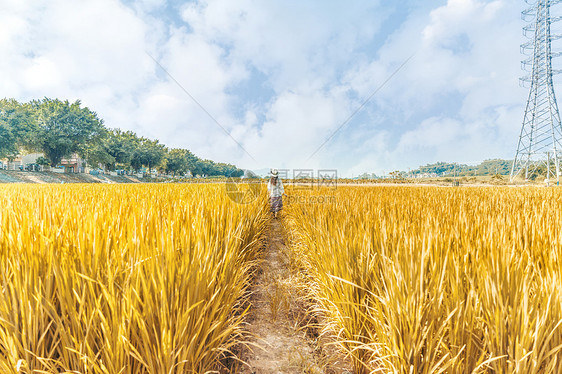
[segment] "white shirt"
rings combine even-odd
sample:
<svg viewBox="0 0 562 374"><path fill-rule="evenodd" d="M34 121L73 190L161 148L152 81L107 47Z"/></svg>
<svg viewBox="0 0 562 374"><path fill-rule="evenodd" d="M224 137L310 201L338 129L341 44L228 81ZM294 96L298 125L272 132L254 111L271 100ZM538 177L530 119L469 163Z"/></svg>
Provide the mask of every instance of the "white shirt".
<svg viewBox="0 0 562 374"><path fill-rule="evenodd" d="M277 183L276 185L272 185L271 180L268 183L267 190L268 188L269 195L271 198L275 197L279 197L283 195L284 191L284 188L282 182L280 178L278 178Z"/></svg>

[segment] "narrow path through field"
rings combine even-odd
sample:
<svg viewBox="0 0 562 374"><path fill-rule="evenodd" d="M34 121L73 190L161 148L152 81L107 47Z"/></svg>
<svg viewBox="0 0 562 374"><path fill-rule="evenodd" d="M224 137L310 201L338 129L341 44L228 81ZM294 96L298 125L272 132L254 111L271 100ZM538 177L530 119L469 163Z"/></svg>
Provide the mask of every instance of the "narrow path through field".
<svg viewBox="0 0 562 374"><path fill-rule="evenodd" d="M292 280L289 268L289 259L284 241L283 228L279 219L273 219L267 232L267 242L260 269L253 285L252 308L250 312L248 330L255 337L252 343L256 345L244 360L250 365L240 369L242 373L324 373L323 368L318 364L314 354L313 344L307 339L305 331L301 327L298 314L294 312L297 305L295 284Z"/></svg>

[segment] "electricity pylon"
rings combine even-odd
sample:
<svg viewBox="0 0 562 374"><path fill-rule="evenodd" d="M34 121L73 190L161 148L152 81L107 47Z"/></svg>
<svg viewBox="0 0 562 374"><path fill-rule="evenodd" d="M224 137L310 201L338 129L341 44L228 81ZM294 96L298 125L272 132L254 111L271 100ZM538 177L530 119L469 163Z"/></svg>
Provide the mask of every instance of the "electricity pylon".
<svg viewBox="0 0 562 374"><path fill-rule="evenodd" d="M554 90L552 77L561 71L552 69L552 57L561 56L561 52L553 53L551 49L551 41L562 38L562 35L551 34L551 24L560 21L562 17L550 17L550 6L562 1L562 0L525 0L531 6L522 12L522 19L529 22L523 29L524 35L528 37L529 41L521 45L521 53L529 57L522 62L522 68L531 74L521 79L521 83L530 83L530 89L517 149L511 172L511 180L523 172L526 180L539 168L544 165L546 170L547 179L555 178L559 182L562 151L562 125Z"/></svg>

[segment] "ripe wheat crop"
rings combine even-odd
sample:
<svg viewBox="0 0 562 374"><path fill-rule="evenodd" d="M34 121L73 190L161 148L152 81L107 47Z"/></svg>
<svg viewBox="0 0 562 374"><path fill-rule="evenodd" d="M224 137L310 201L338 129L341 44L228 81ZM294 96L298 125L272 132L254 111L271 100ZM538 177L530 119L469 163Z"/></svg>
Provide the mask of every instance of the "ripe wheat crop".
<svg viewBox="0 0 562 374"><path fill-rule="evenodd" d="M296 264L306 275L305 284L325 326L325 332L334 335L338 345L350 356L357 373L562 373L562 192L558 189L391 187L339 187L337 191L321 190L300 193L299 203L287 205L288 227L292 233L291 248ZM311 197L333 194L335 199L321 204Z"/></svg>
<svg viewBox="0 0 562 374"><path fill-rule="evenodd" d="M267 211L264 198L246 206L229 201L221 185L137 185L99 186L93 185L35 186L10 185L0 187L0 316L0 373L203 373L220 369L221 360L241 337L241 324L246 313L247 287L258 255L266 221Z"/></svg>

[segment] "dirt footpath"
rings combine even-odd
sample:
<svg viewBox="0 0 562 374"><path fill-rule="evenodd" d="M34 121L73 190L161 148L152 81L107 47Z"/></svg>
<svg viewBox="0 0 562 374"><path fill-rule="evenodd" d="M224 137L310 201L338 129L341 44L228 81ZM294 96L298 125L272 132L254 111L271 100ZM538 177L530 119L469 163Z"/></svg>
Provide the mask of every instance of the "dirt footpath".
<svg viewBox="0 0 562 374"><path fill-rule="evenodd" d="M316 346L316 340L307 333L303 307L297 296L296 282L292 277L290 270L289 258L284 240L283 227L279 219L273 219L267 233L267 242L262 262L253 286L252 305L249 316L247 330L253 337L252 346L243 359L249 365L239 368L238 372L247 374L284 373L351 373L351 371L338 369L334 366L333 358L323 357L322 350Z"/></svg>

